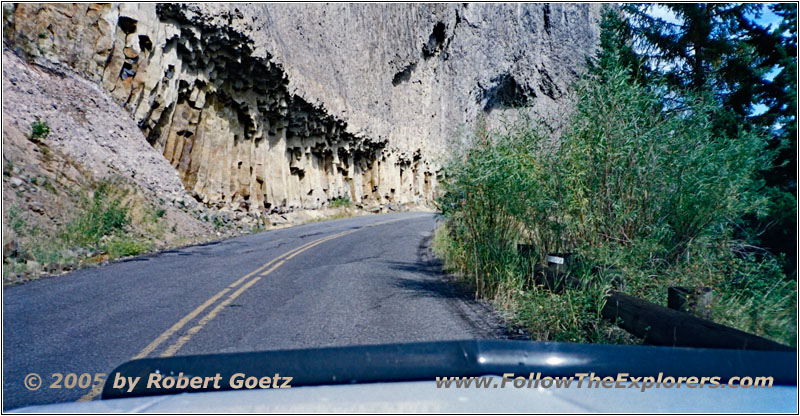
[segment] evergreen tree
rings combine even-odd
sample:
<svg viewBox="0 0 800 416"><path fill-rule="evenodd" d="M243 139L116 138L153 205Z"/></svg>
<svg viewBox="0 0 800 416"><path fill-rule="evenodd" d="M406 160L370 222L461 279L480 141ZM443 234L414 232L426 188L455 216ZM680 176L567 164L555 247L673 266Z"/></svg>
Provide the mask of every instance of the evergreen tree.
<svg viewBox="0 0 800 416"><path fill-rule="evenodd" d="M600 48L595 56L587 59L589 72L595 76L602 78L607 71L605 69L617 64L631 71L632 78L643 82L646 77L645 71L646 67L642 63L640 58L634 50L633 43L633 35L631 27L617 8L609 7L604 7L602 14L600 42Z"/></svg>
<svg viewBox="0 0 800 416"><path fill-rule="evenodd" d="M756 90L770 69L751 41L751 31L759 27L751 18L756 15L759 5L750 3L741 4L721 3L676 3L678 4L660 4L675 14L681 23L673 23L654 17L650 14L655 4L632 4L623 6L630 16L638 43L654 67L664 73L669 83L681 90L708 90L714 93L724 107L730 110L741 120L748 116L757 97Z"/></svg>
<svg viewBox="0 0 800 416"><path fill-rule="evenodd" d="M651 70L663 75L670 87L677 96L707 91L728 111L718 114L713 121L715 127L724 131L733 138L739 130L755 130L770 136L770 150L778 154L772 168L762 173L762 178L770 187L766 192L770 200L769 214L763 218L750 220L750 233L759 238L762 245L787 256L787 273L795 272L796 246L796 123L797 87L796 83L797 41L797 4L782 3L769 5L771 11L782 18L782 23L772 30L757 24L763 5L751 3L662 3L657 6L665 8L676 16L678 22L671 22L652 16L656 4L630 4L623 6L629 20L638 51L644 55ZM764 105L768 109L760 114L753 114L757 105Z"/></svg>
<svg viewBox="0 0 800 416"><path fill-rule="evenodd" d="M771 31L754 32L753 40L760 46L760 53L767 57L764 64L773 66L775 75L771 82L762 82L758 94L763 104L767 106L767 111L753 118L754 123L768 129L773 138L770 148L778 154L771 169L765 172L763 176L770 189L771 202L769 215L766 221L761 238L762 245L771 248L774 252L785 253L787 258L786 265L786 274L796 273L795 267L797 255L796 213L797 199L797 78L797 5L793 3L780 3L770 5L770 9L783 20Z"/></svg>
<svg viewBox="0 0 800 416"><path fill-rule="evenodd" d="M793 3L778 3L769 6L773 12L782 18L782 22L772 31L762 30L754 30L753 40L760 45L760 52L769 57L764 63L775 68L776 73L771 82L762 83L758 92L758 97L768 110L752 119L755 123L770 128L776 139L772 146L779 152L774 169L766 175L768 184L780 188L797 196L796 170L797 146L797 5Z"/></svg>

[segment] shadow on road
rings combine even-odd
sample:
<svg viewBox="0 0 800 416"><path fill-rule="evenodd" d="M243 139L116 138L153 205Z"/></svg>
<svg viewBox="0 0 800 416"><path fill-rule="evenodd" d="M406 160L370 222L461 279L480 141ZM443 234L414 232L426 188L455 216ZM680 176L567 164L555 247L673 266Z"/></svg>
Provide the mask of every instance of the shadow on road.
<svg viewBox="0 0 800 416"><path fill-rule="evenodd" d="M474 300L474 293L467 285L452 278L442 273L440 264L436 262L384 262L389 269L417 274L418 278L397 278L392 284L398 288L413 292L417 296L447 299L445 298L469 300Z"/></svg>

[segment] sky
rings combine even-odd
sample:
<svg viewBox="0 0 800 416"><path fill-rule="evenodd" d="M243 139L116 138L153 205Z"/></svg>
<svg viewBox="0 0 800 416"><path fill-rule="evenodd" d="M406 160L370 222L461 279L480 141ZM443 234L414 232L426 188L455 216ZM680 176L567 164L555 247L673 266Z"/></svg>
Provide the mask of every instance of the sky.
<svg viewBox="0 0 800 416"><path fill-rule="evenodd" d="M774 14L767 6L771 3L762 3L762 13L761 17L756 19L758 23L765 26L769 25L770 29L776 27L780 22L781 18Z"/></svg>
<svg viewBox="0 0 800 416"><path fill-rule="evenodd" d="M780 21L780 17L776 15L769 10L768 5L772 3L761 3L762 8L761 16L754 20L758 23L765 26L769 25L771 28L778 25ZM672 23L680 23L680 20L670 11L665 6L656 5L651 9L650 14L651 16L660 18Z"/></svg>

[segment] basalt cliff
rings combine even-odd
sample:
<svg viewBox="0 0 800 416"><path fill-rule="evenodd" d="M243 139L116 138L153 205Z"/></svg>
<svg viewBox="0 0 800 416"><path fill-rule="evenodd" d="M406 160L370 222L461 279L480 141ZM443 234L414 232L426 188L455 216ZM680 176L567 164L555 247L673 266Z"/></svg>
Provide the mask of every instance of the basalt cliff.
<svg viewBox="0 0 800 416"><path fill-rule="evenodd" d="M556 122L565 110L563 97L598 44L601 5L587 4L33 4L4 4L3 17L4 47L38 66L54 71L69 71L95 84L129 115L149 147L171 165L187 193L200 205L259 218L295 210L323 208L336 198L346 198L364 207L430 203L436 188L437 158L447 152L447 139L482 116L494 120L521 109L546 122Z"/></svg>

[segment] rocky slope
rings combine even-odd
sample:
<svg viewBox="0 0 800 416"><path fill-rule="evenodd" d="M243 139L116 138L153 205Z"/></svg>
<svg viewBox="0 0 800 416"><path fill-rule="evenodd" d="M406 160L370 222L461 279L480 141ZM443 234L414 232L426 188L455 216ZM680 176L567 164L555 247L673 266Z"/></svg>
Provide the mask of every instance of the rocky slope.
<svg viewBox="0 0 800 416"><path fill-rule="evenodd" d="M521 108L554 125L564 110L562 97L598 41L600 5L581 4L473 5L450 4L360 5L218 4L185 5L163 4L8 4L4 6L4 37L15 49L42 66L70 69L102 87L128 112L148 142L172 164L189 194L206 206L258 216L326 206L333 198L346 197L363 206L428 202L436 186L436 156L446 151L446 138L484 114L495 120Z"/></svg>
<svg viewBox="0 0 800 416"><path fill-rule="evenodd" d="M94 244L72 244L63 234L78 231L80 218L88 218L87 202L100 187L119 200L129 214L124 239L130 244L122 254L111 250L116 255L132 254L132 249L159 248L216 238L226 230L215 228L212 221L204 221L188 204L198 205L183 189L179 176L165 160L147 144L141 132L122 108L97 85L71 74L55 72L31 65L4 47L2 56L3 232L3 284L15 283L45 274L54 274L84 264L106 261L110 255Z"/></svg>

